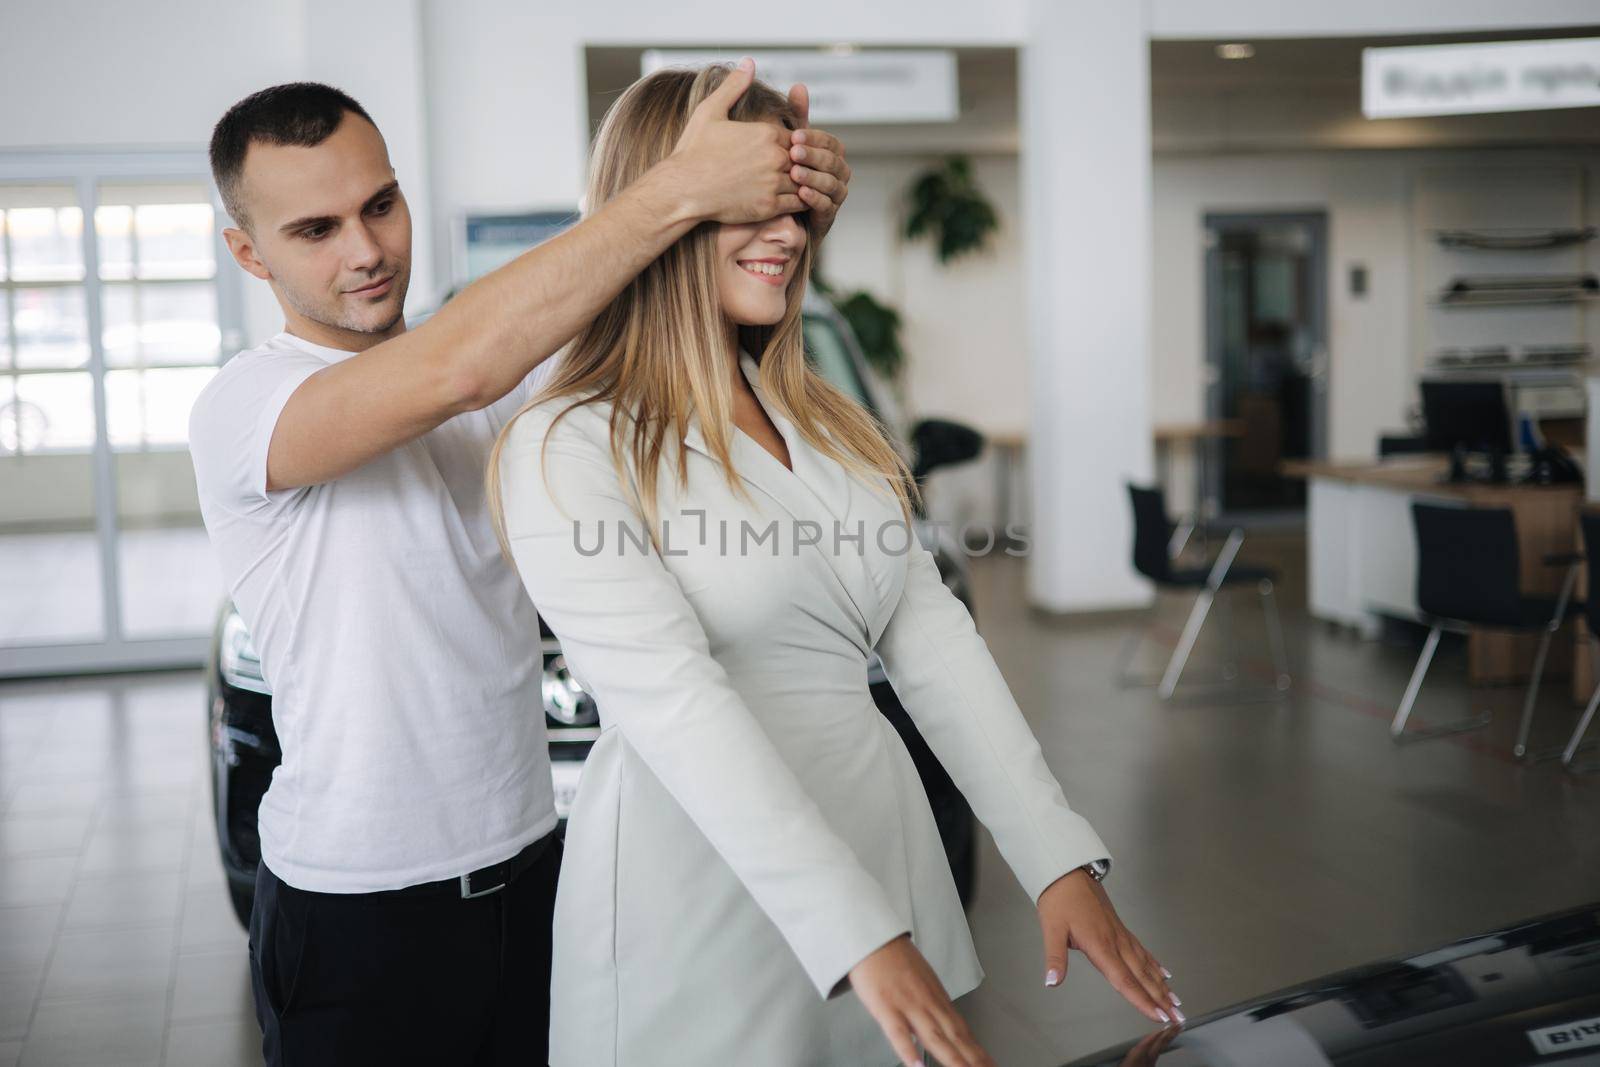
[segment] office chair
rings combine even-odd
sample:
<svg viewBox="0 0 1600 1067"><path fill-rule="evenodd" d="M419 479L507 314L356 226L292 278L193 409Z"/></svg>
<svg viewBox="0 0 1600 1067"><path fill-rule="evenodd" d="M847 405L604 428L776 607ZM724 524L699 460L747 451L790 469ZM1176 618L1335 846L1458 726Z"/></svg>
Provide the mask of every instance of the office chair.
<svg viewBox="0 0 1600 1067"><path fill-rule="evenodd" d="M1275 670L1274 686L1261 689L1275 699L1291 688L1291 678L1287 667L1283 636L1273 591L1276 572L1269 568L1241 563L1236 560L1245 535L1241 529L1232 529L1214 561L1209 566L1179 567L1174 562L1181 554L1193 525L1186 525L1180 532L1167 517L1163 491L1128 485L1134 519L1134 568L1161 588L1199 590L1180 639L1158 683L1162 700L1172 698L1212 606L1220 592L1254 583L1260 597ZM1143 631L1134 631L1118 658L1118 681L1124 685L1150 684L1154 680L1129 674L1128 665L1143 639Z"/></svg>
<svg viewBox="0 0 1600 1067"><path fill-rule="evenodd" d="M1558 598L1523 596L1519 585L1519 549L1513 513L1508 509L1434 505L1417 502L1412 505L1417 557L1417 604L1430 631L1389 730L1395 742L1424 739L1481 728L1493 718L1490 711L1407 733L1406 725L1444 629L1464 633L1474 626L1526 632L1543 630L1526 696L1515 752L1519 757L1525 753L1527 736L1551 639L1569 613L1577 569L1570 565Z"/></svg>
<svg viewBox="0 0 1600 1067"><path fill-rule="evenodd" d="M1422 454L1428 451L1427 439L1421 436L1386 434L1379 437L1378 454L1380 459L1393 456Z"/></svg>
<svg viewBox="0 0 1600 1067"><path fill-rule="evenodd" d="M1583 739L1593 721L1600 702L1600 587L1596 586L1596 576L1591 572L1589 594L1582 605L1587 626L1587 642L1596 671L1597 685L1568 742L1558 753L1565 768L1574 774L1588 774L1600 769L1600 763L1578 764L1576 758L1579 751L1586 746ZM1570 558L1580 564L1586 556L1589 560L1600 559L1600 513L1584 512L1579 519L1585 554ZM1531 723L1525 723L1522 743L1526 743L1526 729Z"/></svg>

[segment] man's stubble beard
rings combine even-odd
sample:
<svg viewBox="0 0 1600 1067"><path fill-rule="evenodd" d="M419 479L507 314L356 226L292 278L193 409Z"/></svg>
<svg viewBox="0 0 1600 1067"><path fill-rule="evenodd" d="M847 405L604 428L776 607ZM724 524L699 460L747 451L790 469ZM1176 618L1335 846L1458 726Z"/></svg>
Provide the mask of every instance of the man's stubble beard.
<svg viewBox="0 0 1600 1067"><path fill-rule="evenodd" d="M286 302L302 317L323 326L359 334L384 334L403 318L405 300L409 287L410 266L408 262L396 274L395 281L389 297L394 303L394 314L379 325L368 325L349 315L338 314L327 308L317 306L303 299L287 286L280 286L280 290Z"/></svg>

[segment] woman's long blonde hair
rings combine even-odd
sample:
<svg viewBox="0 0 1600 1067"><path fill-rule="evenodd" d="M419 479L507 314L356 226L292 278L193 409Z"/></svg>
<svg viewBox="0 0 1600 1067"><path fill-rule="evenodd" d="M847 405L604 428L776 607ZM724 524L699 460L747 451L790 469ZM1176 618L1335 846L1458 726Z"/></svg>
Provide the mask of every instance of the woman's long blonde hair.
<svg viewBox="0 0 1600 1067"><path fill-rule="evenodd" d="M716 223L704 223L676 242L631 282L561 353L551 378L517 414L553 397L573 397L555 421L586 403L611 402L610 439L613 461L653 539L658 525L657 495L660 460L669 443L674 445L678 485L687 479L687 449L682 440L691 415L698 416L705 446L722 467L733 491L749 499L731 459L733 398L728 349L729 326L721 311L716 278ZM801 309L814 250L810 239L796 260L783 320L770 327L739 327L737 340L759 364L759 381L769 404L797 428L805 441L875 487L885 478L908 519L917 486L877 419L811 368L803 352ZM729 75L730 67L712 66L699 70L665 69L630 85L608 111L595 138L585 209L595 211L672 152L695 108ZM786 97L756 81L732 108L729 118L740 121L776 120L793 130L797 116ZM485 484L496 530L508 558L498 460L515 416L500 433L489 458ZM630 457L637 482L628 474Z"/></svg>

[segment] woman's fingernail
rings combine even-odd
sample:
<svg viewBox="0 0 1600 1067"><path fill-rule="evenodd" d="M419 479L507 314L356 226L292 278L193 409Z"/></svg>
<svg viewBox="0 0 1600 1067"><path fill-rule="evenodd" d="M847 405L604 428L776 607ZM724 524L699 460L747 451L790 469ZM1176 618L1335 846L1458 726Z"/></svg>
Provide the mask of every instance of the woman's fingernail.
<svg viewBox="0 0 1600 1067"><path fill-rule="evenodd" d="M1166 1012L1158 1009L1157 1014L1158 1018L1165 1024L1170 1023L1171 1019Z"/></svg>
<svg viewBox="0 0 1600 1067"><path fill-rule="evenodd" d="M1175 1008L1173 1013L1179 1023L1184 1025L1186 1022L1186 1017L1181 1011Z"/></svg>
<svg viewBox="0 0 1600 1067"><path fill-rule="evenodd" d="M1170 980L1173 978L1173 974L1163 966L1160 971L1165 979Z"/></svg>
<svg viewBox="0 0 1600 1067"><path fill-rule="evenodd" d="M1054 987L1060 984L1061 979L1061 975L1059 971L1053 968L1047 971L1044 981L1046 987Z"/></svg>
<svg viewBox="0 0 1600 1067"><path fill-rule="evenodd" d="M1182 1001L1175 993L1169 991L1169 998L1174 1006L1175 1007L1181 1007Z"/></svg>

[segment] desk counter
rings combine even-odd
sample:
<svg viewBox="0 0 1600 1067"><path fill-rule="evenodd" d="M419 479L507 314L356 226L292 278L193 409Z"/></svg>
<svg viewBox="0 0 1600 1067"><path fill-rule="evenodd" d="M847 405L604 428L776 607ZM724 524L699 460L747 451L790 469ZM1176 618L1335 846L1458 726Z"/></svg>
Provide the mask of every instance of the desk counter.
<svg viewBox="0 0 1600 1067"><path fill-rule="evenodd" d="M1583 498L1582 487L1443 482L1449 464L1445 456L1425 455L1374 463L1298 462L1283 464L1284 475L1308 480L1308 610L1313 617L1355 626L1375 636L1382 616L1416 620L1416 552L1410 505L1417 500L1436 500L1485 507L1508 507L1513 511L1519 539L1521 584L1527 594L1557 595L1565 570L1543 564L1544 555L1574 551L1577 533L1576 516ZM1469 679L1475 684L1511 683L1528 676L1538 637L1475 629L1469 641ZM1553 646L1549 668L1558 677L1573 670L1573 644L1560 640Z"/></svg>

